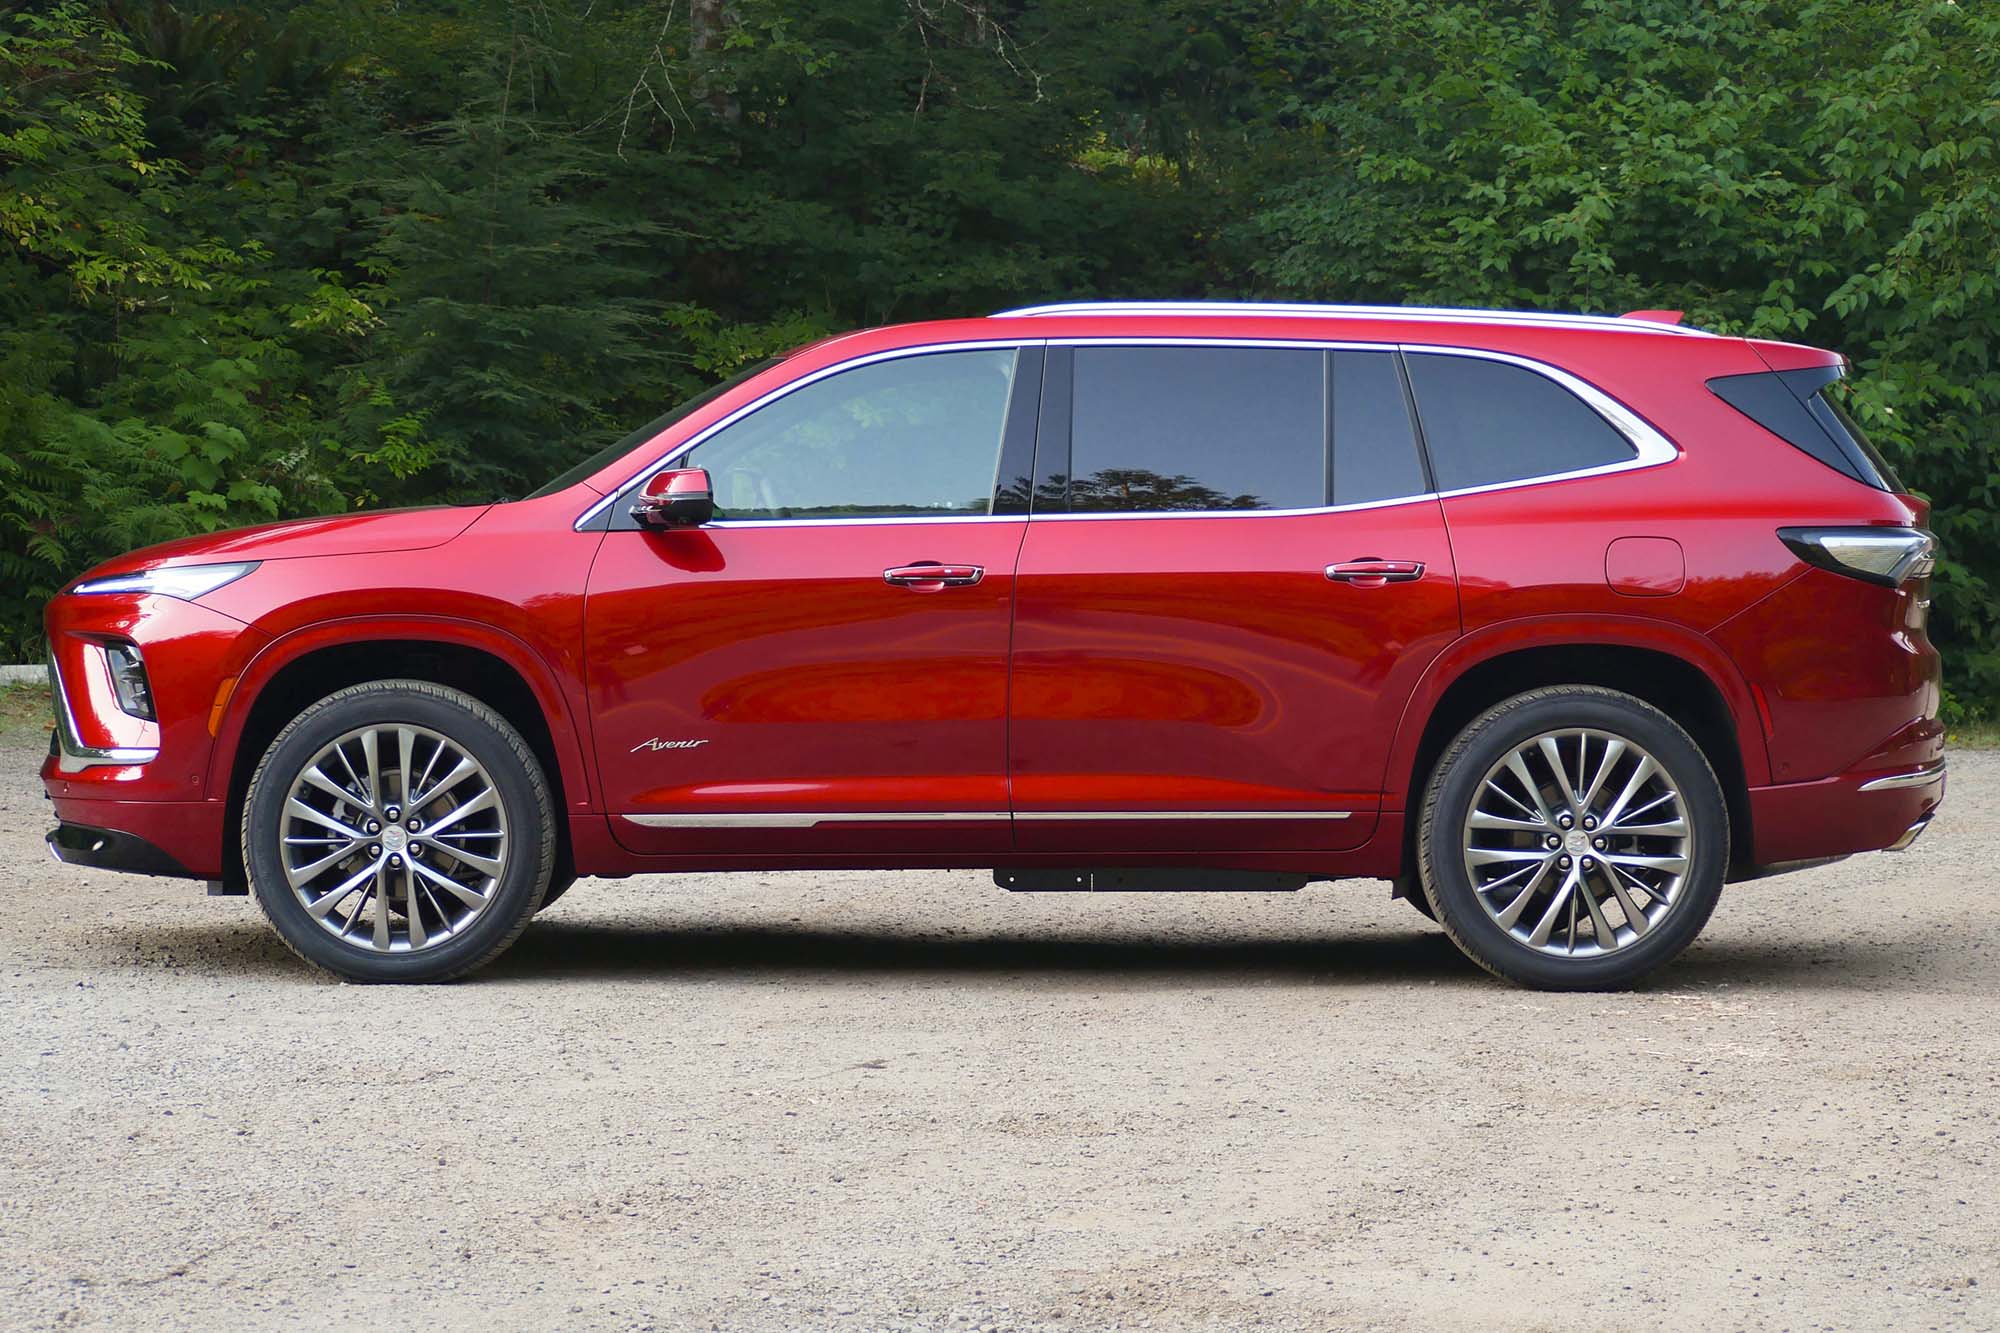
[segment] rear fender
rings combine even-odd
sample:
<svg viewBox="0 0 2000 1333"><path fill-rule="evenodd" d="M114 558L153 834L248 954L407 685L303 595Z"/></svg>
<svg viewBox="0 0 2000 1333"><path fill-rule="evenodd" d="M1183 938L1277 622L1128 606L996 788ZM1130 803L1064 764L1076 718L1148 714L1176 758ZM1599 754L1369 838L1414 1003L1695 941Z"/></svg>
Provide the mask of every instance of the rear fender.
<svg viewBox="0 0 2000 1333"><path fill-rule="evenodd" d="M1770 782L1770 758L1757 706L1742 675L1715 644L1699 632L1672 623L1639 617L1592 615L1588 617L1551 616L1509 621L1483 627L1458 639L1435 660L1418 683L1400 718L1385 777L1384 810L1408 809L1411 776L1427 725L1444 694L1471 669L1507 655L1531 649L1597 646L1649 650L1680 659L1701 672L1722 698L1732 722L1748 785L1755 786Z"/></svg>

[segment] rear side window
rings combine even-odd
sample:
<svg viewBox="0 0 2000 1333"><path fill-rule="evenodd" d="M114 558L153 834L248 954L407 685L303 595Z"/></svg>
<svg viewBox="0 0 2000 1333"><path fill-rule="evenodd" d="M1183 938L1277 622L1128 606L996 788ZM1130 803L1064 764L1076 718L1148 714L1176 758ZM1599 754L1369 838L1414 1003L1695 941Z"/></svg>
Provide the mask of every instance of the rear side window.
<svg viewBox="0 0 2000 1333"><path fill-rule="evenodd" d="M1330 380L1333 449L1332 504L1358 504L1424 494L1428 489L1395 352L1333 351Z"/></svg>
<svg viewBox="0 0 2000 1333"><path fill-rule="evenodd" d="M1324 356L1310 349L1189 347L1079 347L1074 354L1068 495L1071 512L1172 512L1309 508L1324 505L1326 489L1323 402Z"/></svg>
<svg viewBox="0 0 2000 1333"><path fill-rule="evenodd" d="M1519 365L1470 356L1413 352L1407 356L1408 371L1438 488L1450 491L1561 474L1633 461L1638 453L1630 441L1569 390L1548 377Z"/></svg>
<svg viewBox="0 0 2000 1333"><path fill-rule="evenodd" d="M1706 384L1719 398L1803 452L1857 480L1883 491L1901 491L1901 481L1834 397L1841 370L1836 365L1777 372L1764 372L1712 378Z"/></svg>

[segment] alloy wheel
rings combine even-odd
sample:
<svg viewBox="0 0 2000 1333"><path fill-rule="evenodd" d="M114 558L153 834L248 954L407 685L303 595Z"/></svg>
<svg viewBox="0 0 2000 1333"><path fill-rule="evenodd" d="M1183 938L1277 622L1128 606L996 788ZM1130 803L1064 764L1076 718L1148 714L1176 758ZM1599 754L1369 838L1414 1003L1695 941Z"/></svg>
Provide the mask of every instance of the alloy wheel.
<svg viewBox="0 0 2000 1333"><path fill-rule="evenodd" d="M462 747L437 731L413 725L383 724L349 730L319 750L303 768L288 792L278 834L280 864L293 894L322 929L347 944L378 953L406 953L433 948L463 933L488 910L506 871L509 843L506 812L492 775Z"/></svg>
<svg viewBox="0 0 2000 1333"><path fill-rule="evenodd" d="M1524 946L1555 957L1595 957L1626 949L1657 929L1681 901L1696 849L1686 800L1670 773L1645 749L1626 737L1590 728L1567 728L1542 733L1513 748L1485 773L1466 817L1462 842L1465 868L1477 900L1492 920Z"/></svg>

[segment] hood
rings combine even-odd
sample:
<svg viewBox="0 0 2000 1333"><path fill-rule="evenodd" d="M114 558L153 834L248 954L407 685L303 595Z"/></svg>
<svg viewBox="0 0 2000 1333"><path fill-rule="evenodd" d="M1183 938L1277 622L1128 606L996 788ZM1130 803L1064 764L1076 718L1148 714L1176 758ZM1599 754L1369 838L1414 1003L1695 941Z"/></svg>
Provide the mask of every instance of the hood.
<svg viewBox="0 0 2000 1333"><path fill-rule="evenodd" d="M489 506L415 508L359 513L273 523L174 540L140 549L104 562L83 577L100 577L174 565L408 551L441 546L466 530Z"/></svg>

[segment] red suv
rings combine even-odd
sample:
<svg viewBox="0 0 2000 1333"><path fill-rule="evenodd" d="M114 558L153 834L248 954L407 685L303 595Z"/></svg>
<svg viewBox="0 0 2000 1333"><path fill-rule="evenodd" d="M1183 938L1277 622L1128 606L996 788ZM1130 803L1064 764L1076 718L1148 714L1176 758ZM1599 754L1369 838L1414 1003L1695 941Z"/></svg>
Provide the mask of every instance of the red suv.
<svg viewBox="0 0 2000 1333"><path fill-rule="evenodd" d="M848 334L804 347L682 406L517 502L319 518L169 543L101 565L54 600L46 615L59 727L43 776L61 822L49 843L69 863L210 880L212 892L252 892L288 945L309 961L358 981L440 981L490 961L579 875L756 869L984 867L1011 890L1292 889L1322 878L1381 877L1491 972L1538 987L1625 985L1687 947L1729 881L1913 841L1944 793L1938 657L1927 640L1928 518L1827 392L1844 363L1828 351L1681 329L1660 311L1616 318L1395 308L1130 303L1055 306Z"/></svg>

